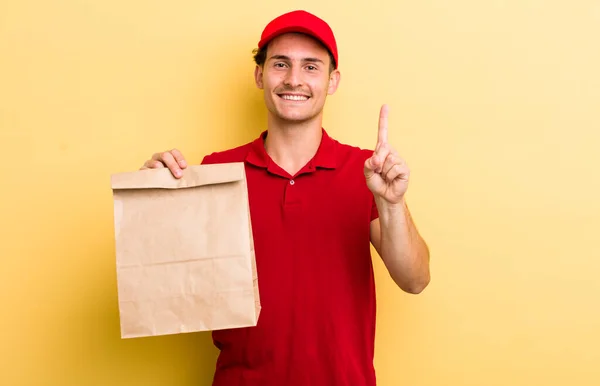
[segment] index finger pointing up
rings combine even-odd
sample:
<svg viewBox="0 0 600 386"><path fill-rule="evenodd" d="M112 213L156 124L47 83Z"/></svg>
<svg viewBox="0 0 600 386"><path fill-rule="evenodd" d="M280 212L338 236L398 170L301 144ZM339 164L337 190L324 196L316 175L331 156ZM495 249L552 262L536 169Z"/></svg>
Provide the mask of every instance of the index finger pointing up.
<svg viewBox="0 0 600 386"><path fill-rule="evenodd" d="M381 107L379 119L378 138L378 144L387 143L388 139L388 106L385 104Z"/></svg>

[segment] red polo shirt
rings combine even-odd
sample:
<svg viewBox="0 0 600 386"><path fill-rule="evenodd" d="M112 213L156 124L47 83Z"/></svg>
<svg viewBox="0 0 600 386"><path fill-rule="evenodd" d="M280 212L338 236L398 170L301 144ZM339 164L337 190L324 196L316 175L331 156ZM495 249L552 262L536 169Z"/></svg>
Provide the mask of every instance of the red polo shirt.
<svg viewBox="0 0 600 386"><path fill-rule="evenodd" d="M204 157L203 164L245 162L258 277L262 308L257 327L213 331L215 346L220 349L213 386L376 386L373 362L376 307L374 281L370 251L370 222L378 216L373 197L366 185L363 173L364 162L373 152L342 144L332 138L323 130L322 142L314 158L294 176L289 175L270 158L263 146L266 131L252 143Z"/></svg>

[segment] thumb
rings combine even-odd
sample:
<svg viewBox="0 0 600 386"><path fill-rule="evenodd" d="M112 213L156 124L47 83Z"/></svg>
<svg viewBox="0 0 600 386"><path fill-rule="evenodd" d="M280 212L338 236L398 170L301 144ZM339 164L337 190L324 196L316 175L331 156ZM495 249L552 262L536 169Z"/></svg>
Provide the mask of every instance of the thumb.
<svg viewBox="0 0 600 386"><path fill-rule="evenodd" d="M373 176L373 175L378 166L378 161L375 155L371 156L373 157L369 157L365 162L364 165L364 172L365 176L367 179Z"/></svg>

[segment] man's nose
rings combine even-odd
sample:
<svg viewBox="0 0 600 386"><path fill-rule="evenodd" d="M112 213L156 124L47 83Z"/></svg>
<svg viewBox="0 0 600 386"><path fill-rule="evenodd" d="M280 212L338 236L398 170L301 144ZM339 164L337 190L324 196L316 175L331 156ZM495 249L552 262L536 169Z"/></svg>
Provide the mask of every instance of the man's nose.
<svg viewBox="0 0 600 386"><path fill-rule="evenodd" d="M302 83L300 71L301 69L297 66L292 65L287 72L284 81L286 85L293 87L298 87L302 85Z"/></svg>

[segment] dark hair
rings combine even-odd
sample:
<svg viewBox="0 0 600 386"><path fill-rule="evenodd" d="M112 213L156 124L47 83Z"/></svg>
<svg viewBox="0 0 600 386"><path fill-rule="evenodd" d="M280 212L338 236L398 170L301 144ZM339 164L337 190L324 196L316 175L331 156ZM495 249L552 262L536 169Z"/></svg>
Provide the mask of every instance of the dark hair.
<svg viewBox="0 0 600 386"><path fill-rule="evenodd" d="M267 51L268 47L268 44L259 49L260 48L255 48L253 51L253 55L254 61L257 65L262 67L264 64L266 60ZM327 50L330 60L330 66L329 71L330 73L334 71L335 69L335 61L333 56L329 50Z"/></svg>

